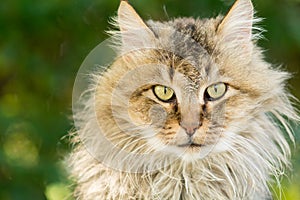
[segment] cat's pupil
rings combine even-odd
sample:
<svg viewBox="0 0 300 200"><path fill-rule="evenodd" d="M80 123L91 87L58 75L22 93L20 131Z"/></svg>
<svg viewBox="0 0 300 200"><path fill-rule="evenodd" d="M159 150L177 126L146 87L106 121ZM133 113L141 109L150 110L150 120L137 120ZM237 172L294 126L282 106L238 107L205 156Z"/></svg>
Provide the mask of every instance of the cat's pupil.
<svg viewBox="0 0 300 200"><path fill-rule="evenodd" d="M214 90L216 94L218 90L218 89L217 85L214 85Z"/></svg>
<svg viewBox="0 0 300 200"><path fill-rule="evenodd" d="M167 89L168 88L164 87L164 94L167 94Z"/></svg>

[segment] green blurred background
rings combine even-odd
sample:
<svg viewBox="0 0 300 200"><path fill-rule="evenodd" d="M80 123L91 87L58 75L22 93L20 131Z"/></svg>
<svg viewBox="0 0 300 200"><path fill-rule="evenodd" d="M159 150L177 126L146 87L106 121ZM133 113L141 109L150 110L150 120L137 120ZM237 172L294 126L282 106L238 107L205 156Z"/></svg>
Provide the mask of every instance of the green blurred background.
<svg viewBox="0 0 300 200"><path fill-rule="evenodd" d="M2 0L0 4L0 196L0 200L46 199L53 200L67 198L70 193L69 182L63 167L62 160L70 148L64 135L72 128L71 112L71 101L72 89L76 73L85 57L93 48L107 37L104 32L109 25L107 21L116 14L119 2L118 0L46 0ZM258 16L265 18L261 26L268 31L264 33L265 39L260 41L260 45L268 49L265 53L267 60L275 64L283 64L283 67L294 74L294 78L289 82L292 93L299 98L300 94L300 0L256 0L254 3ZM234 1L218 0L132 0L131 3L144 19L164 20L180 16L191 16L210 17L215 16L220 12L225 13ZM293 150L293 158L294 170L289 175L291 179L283 178L283 188L287 199L294 200L300 199L300 129L295 128L298 147Z"/></svg>

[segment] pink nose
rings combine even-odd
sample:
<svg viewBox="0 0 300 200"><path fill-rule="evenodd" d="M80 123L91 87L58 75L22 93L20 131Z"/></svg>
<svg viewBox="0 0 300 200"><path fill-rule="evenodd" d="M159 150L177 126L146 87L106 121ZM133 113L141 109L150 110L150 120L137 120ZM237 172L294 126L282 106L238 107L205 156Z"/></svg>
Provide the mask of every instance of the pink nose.
<svg viewBox="0 0 300 200"><path fill-rule="evenodd" d="M192 136L193 136L196 131L201 125L201 123L200 122L188 123L181 122L180 125L185 131L187 135L191 137Z"/></svg>

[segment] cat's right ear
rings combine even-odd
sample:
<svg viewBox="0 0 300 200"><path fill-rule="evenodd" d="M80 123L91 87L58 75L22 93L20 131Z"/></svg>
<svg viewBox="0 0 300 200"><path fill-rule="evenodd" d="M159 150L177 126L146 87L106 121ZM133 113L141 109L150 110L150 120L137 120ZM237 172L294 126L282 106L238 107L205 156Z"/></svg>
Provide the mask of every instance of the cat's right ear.
<svg viewBox="0 0 300 200"><path fill-rule="evenodd" d="M118 12L118 24L120 29L122 40L122 46L127 50L131 50L140 48L144 48L151 47L151 44L155 38L154 34L141 18L130 4L126 1L122 0L119 7Z"/></svg>

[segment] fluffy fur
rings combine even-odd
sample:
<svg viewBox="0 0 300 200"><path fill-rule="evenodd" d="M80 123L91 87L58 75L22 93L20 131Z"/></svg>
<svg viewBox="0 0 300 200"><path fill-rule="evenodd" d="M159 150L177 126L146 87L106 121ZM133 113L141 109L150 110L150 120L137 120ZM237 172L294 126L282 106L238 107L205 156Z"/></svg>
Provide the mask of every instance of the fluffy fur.
<svg viewBox="0 0 300 200"><path fill-rule="evenodd" d="M287 120L299 120L289 99L291 95L285 90L285 81L289 78L289 74L274 68L264 61L260 48L254 44L259 34L253 34L253 24L257 21L253 16L253 8L250 0L238 0L225 17L220 16L210 19L179 18L166 22L148 21L146 25L127 2L121 2L117 20L120 32L112 32L119 56L105 72L93 75L93 83L82 101L83 109L75 111L74 117L77 122L78 131L72 134L76 145L68 160L71 174L77 184L74 194L77 199L101 199L105 200L132 199L204 200L209 199L221 200L244 199L271 199L270 185L280 185L280 178L284 173L285 168L289 166L290 149L284 133L288 133L289 138L293 141L293 136ZM172 88L176 94L176 102L169 103L163 102L156 98L151 89L156 84L165 85ZM205 101L205 91L208 86L221 82L228 84L228 90L221 100ZM193 137L194 142L201 143L201 147L180 147L180 143L185 143L188 138L181 123L199 122L201 123Z"/></svg>

